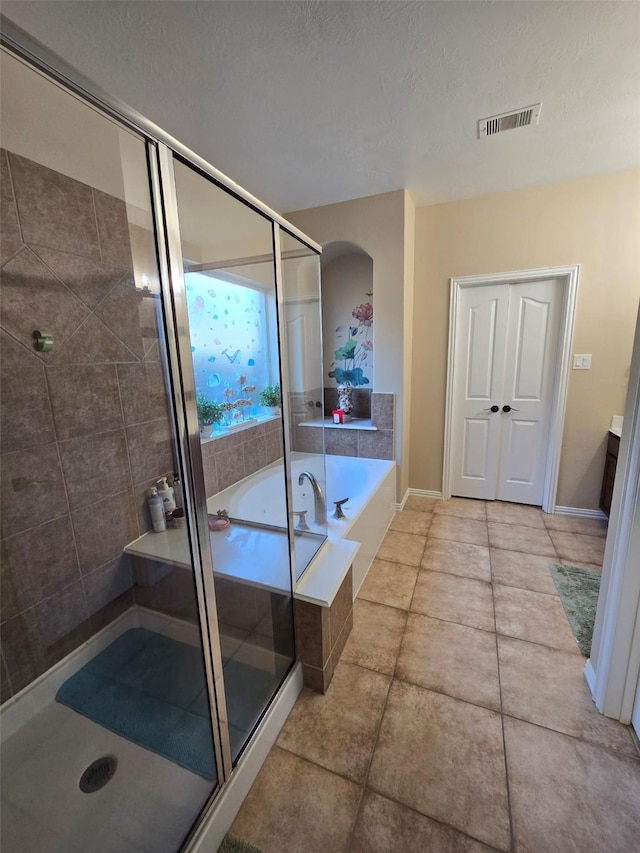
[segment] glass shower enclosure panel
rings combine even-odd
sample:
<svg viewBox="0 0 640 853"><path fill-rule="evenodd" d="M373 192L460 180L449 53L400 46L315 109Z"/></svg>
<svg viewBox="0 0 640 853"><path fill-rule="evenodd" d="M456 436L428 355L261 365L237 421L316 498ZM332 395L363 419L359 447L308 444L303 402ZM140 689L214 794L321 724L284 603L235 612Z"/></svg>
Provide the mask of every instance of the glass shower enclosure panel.
<svg viewBox="0 0 640 853"><path fill-rule="evenodd" d="M283 346L288 380L286 406L286 428L289 449L292 507L295 520L294 541L295 579L299 580L327 536L326 476L324 449L320 256L301 241L284 230L280 230L282 297L282 325L285 330Z"/></svg>
<svg viewBox="0 0 640 853"><path fill-rule="evenodd" d="M173 161L189 331L194 400L198 418L218 620L232 760L236 760L294 661L293 621L287 498L284 461L282 408L273 233L273 222L176 156Z"/></svg>
<svg viewBox="0 0 640 853"><path fill-rule="evenodd" d="M194 564L184 512L174 514L167 495L185 510L179 484L183 473L175 439L175 409L165 345L166 309L160 291L145 141L3 49L1 138L2 200L1 338L2 470L2 849L22 851L177 849L219 782L214 743L218 735L211 711ZM149 492L158 489L151 515Z"/></svg>

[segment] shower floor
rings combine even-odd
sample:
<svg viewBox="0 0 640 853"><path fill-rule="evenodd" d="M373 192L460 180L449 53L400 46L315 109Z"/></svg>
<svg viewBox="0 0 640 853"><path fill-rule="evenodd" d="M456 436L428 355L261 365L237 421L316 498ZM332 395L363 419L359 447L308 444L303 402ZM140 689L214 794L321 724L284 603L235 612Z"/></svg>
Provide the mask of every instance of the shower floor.
<svg viewBox="0 0 640 853"><path fill-rule="evenodd" d="M212 784L201 777L111 732L54 700L2 745L2 849L8 853L111 853L158 853L177 849L212 791ZM116 773L103 788L93 794L83 794L78 787L80 776L91 762L104 755L115 755L119 761Z"/></svg>
<svg viewBox="0 0 640 853"><path fill-rule="evenodd" d="M213 783L167 759L116 734L50 697L35 714L2 743L0 831L3 853L128 853L170 853L178 848L214 789ZM255 685L242 683L231 673L249 671L252 665L264 669L275 664L274 687L279 683L282 674L277 671L287 663L255 643L256 638L226 625L221 634L223 661L235 683L229 709L232 752L236 755L259 717L261 708L248 713L246 698L255 698ZM114 755L119 763L113 778L100 790L86 795L79 789L79 781L83 772L93 761L107 755ZM163 633L188 643L195 628L177 620L165 619Z"/></svg>

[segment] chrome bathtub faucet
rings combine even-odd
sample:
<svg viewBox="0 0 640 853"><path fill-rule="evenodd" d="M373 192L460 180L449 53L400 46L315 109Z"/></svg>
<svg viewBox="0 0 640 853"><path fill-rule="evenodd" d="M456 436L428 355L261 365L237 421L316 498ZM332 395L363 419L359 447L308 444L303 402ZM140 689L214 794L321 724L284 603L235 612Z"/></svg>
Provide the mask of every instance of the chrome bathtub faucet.
<svg viewBox="0 0 640 853"><path fill-rule="evenodd" d="M321 488L315 476L308 471L304 471L299 475L298 484L302 486L305 478L309 480L313 491L314 499L315 524L324 525L327 521L326 502Z"/></svg>

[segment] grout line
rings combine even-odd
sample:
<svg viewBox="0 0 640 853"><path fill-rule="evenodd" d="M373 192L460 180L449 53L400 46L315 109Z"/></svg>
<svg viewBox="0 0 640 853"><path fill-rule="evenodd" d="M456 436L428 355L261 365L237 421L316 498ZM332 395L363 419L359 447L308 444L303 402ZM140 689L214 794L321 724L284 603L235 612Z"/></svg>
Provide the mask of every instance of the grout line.
<svg viewBox="0 0 640 853"><path fill-rule="evenodd" d="M93 187L90 187L92 204L94 215L94 220L96 229L97 245L99 256L100 261L99 262L104 264L101 241L100 236L100 230L97 215L97 209L95 201L95 191Z"/></svg>
<svg viewBox="0 0 640 853"><path fill-rule="evenodd" d="M491 594L494 618L495 644L496 661L499 693L500 711L500 720L502 735L505 777L510 837L510 849L515 850L514 823L512 809L512 800L509 777L509 773L507 757L507 750L505 726L505 720L499 650L498 641L497 622L493 581L493 571L491 571L492 582L491 585ZM491 555L489 556L491 570Z"/></svg>
<svg viewBox="0 0 640 853"><path fill-rule="evenodd" d="M8 170L9 176L9 183L11 190L13 203L16 215L16 219L20 235L20 240L23 244L25 243L24 236L19 209L17 201L17 197L15 191L15 184L8 149L5 149L3 153Z"/></svg>
<svg viewBox="0 0 640 853"><path fill-rule="evenodd" d="M640 763L640 754L636 756L628 754L616 748L591 740L579 735L575 735L568 732L557 729L550 726L508 713L503 712L503 717L533 726L544 731L553 733L592 747L622 759L627 759L635 763ZM618 723L622 726L632 731L631 726L626 726L626 724Z"/></svg>
<svg viewBox="0 0 640 853"><path fill-rule="evenodd" d="M484 851L488 851L488 853L505 853L505 851L501 851L483 840L469 834L463 830L436 817L425 813L395 798L387 793L380 792L374 788L368 787L364 790L367 790L382 798L387 800L416 815L426 820L437 824L458 834L463 837L470 839L475 845L481 844ZM435 853L441 853L430 848Z"/></svg>
<svg viewBox="0 0 640 853"><path fill-rule="evenodd" d="M405 613L405 622L400 643L391 675L389 676L389 681L381 715L380 716L374 740L365 774L363 783L355 821L348 842L348 850L352 849L355 832L361 814L364 801L364 795L368 785L369 777L374 757L376 752L380 737L382 726L386 712L400 652L408 618L408 613Z"/></svg>

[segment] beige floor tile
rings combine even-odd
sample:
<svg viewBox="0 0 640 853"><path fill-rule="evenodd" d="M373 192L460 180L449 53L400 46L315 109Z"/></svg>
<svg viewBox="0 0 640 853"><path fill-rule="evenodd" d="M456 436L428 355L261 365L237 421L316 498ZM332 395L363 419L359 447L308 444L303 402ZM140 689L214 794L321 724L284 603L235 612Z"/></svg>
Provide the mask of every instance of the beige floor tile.
<svg viewBox="0 0 640 853"><path fill-rule="evenodd" d="M280 734L278 745L325 768L359 783L364 783L374 746L390 683L390 677L344 662L339 662L327 693L322 695L306 689L300 695Z"/></svg>
<svg viewBox="0 0 640 853"><path fill-rule="evenodd" d="M544 528L544 523L542 510L536 507L498 501L487 502L486 509L488 522L511 524L536 528Z"/></svg>
<svg viewBox="0 0 640 853"><path fill-rule="evenodd" d="M483 521L462 518L450 515L435 515L429 530L430 537L484 546L488 546L487 524Z"/></svg>
<svg viewBox="0 0 640 853"><path fill-rule="evenodd" d="M393 673L406 621L406 613L399 609L359 599L354 602L354 624L353 629L341 656L341 660L359 665L389 675Z"/></svg>
<svg viewBox="0 0 640 853"><path fill-rule="evenodd" d="M549 569L550 559L543 556L513 551L490 548L490 556L493 581L508 586L518 587L548 594L555 595L556 591Z"/></svg>
<svg viewBox="0 0 640 853"><path fill-rule="evenodd" d="M500 714L395 680L392 684L369 776L369 787L379 793L402 803L501 850L509 850L510 839L505 770Z"/></svg>
<svg viewBox="0 0 640 853"><path fill-rule="evenodd" d="M561 603L558 597L522 589L495 584L493 588L496 624L496 631L501 634L567 651L579 655L579 651Z"/></svg>
<svg viewBox="0 0 640 853"><path fill-rule="evenodd" d="M494 615L491 588L490 584L479 580L442 573L422 570L418 576L410 610L429 616L488 631L494 631Z"/></svg>
<svg viewBox="0 0 640 853"><path fill-rule="evenodd" d="M367 790L364 795L363 802L351 846L352 853L398 853L407 851L433 851L433 853L492 853L492 849L462 834L451 828Z"/></svg>
<svg viewBox="0 0 640 853"><path fill-rule="evenodd" d="M549 533L559 556L561 560L569 562L575 561L602 566L606 539L601 537L574 533L565 533L550 529Z"/></svg>
<svg viewBox="0 0 640 853"><path fill-rule="evenodd" d="M500 712L500 692L495 634L454 623L432 618L410 612L396 669L395 677L441 693L495 710Z"/></svg>
<svg viewBox="0 0 640 853"><path fill-rule="evenodd" d="M519 853L538 851L574 851L578 853L602 853L609 850L618 853L637 853L640 834L640 762L625 758L574 738L506 717L505 732L515 849Z"/></svg>
<svg viewBox="0 0 640 853"><path fill-rule="evenodd" d="M403 511L395 513L389 528L390 530L426 536L432 519L432 513L424 511L409 510L405 508Z"/></svg>
<svg viewBox="0 0 640 853"><path fill-rule="evenodd" d="M345 779L308 762L285 750L274 747L268 756L238 814L229 833L257 847L265 853L282 853L286 851L304 851L308 853L325 853L329 851L347 851L351 832L355 822L360 798L360 787Z"/></svg>
<svg viewBox="0 0 640 853"><path fill-rule="evenodd" d="M454 497L446 501L442 501L434 507L434 513L481 521L486 521L486 517L485 501Z"/></svg>
<svg viewBox="0 0 640 853"><path fill-rule="evenodd" d="M400 562L405 565L414 566L419 566L426 542L426 536L389 530L385 535L376 555L378 558L392 562Z"/></svg>
<svg viewBox="0 0 640 853"><path fill-rule="evenodd" d="M563 515L551 514L544 514L544 523L547 529L562 532L583 534L604 537L606 537L608 526L607 521L603 519L591 518L583 518Z"/></svg>
<svg viewBox="0 0 640 853"><path fill-rule="evenodd" d="M639 758L629 727L600 714L593 703L584 676L584 658L575 654L510 638L499 636L498 641L503 708L505 714L589 741L632 757Z"/></svg>
<svg viewBox="0 0 640 853"><path fill-rule="evenodd" d="M358 593L359 598L403 609L409 608L418 572L417 568L375 558Z"/></svg>
<svg viewBox="0 0 640 853"><path fill-rule="evenodd" d="M422 560L421 568L429 570L444 572L487 581L491 581L491 568L489 558L489 551L487 547L441 539L428 538Z"/></svg>
<svg viewBox="0 0 640 853"><path fill-rule="evenodd" d="M403 510L419 511L432 513L435 505L441 501L432 498L410 495L405 502Z"/></svg>
<svg viewBox="0 0 640 853"><path fill-rule="evenodd" d="M489 540L491 547L551 557L556 558L556 552L553 542L545 529L536 529L520 525L493 523L488 523Z"/></svg>

